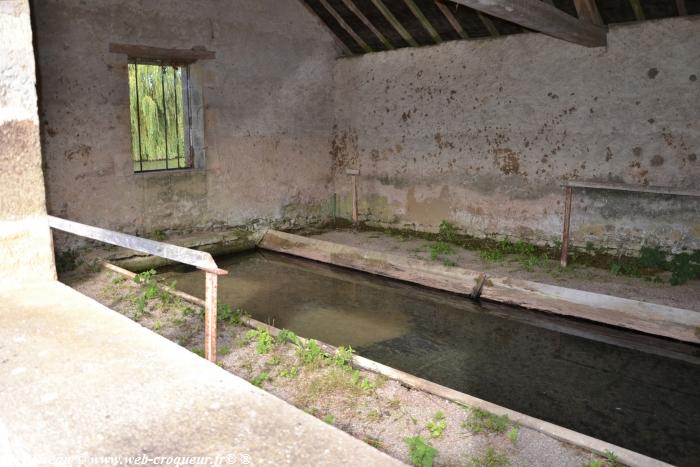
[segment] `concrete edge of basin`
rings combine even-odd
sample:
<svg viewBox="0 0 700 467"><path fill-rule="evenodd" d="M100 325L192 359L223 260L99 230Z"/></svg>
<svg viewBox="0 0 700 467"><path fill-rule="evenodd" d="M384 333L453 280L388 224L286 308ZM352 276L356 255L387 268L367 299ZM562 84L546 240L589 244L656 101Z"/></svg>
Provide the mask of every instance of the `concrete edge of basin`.
<svg viewBox="0 0 700 467"><path fill-rule="evenodd" d="M488 300L551 313L593 321L692 343L700 343L700 312L590 292L505 277L487 276L480 291L481 297ZM390 254L301 236L268 229L258 244L262 248L409 282L454 293L471 296L484 273L459 267L450 267L404 256Z"/></svg>
<svg viewBox="0 0 700 467"><path fill-rule="evenodd" d="M510 420L527 427L533 429L553 438L604 456L609 452L613 452L620 463L631 466L648 467L662 467L671 465L664 462L636 452L560 426L489 402L424 379L355 354L352 361L353 366L381 375L396 381L405 386L431 394L453 402L467 405L485 410L500 416L508 416ZM246 316L241 317L243 324L253 329L264 328L272 335L276 337L281 330L273 326ZM135 273L105 262L105 268L133 279ZM203 300L178 290L178 297L200 306L205 305ZM326 343L318 342L325 351L331 353L335 352L336 347ZM300 342L305 343L307 339L299 336Z"/></svg>

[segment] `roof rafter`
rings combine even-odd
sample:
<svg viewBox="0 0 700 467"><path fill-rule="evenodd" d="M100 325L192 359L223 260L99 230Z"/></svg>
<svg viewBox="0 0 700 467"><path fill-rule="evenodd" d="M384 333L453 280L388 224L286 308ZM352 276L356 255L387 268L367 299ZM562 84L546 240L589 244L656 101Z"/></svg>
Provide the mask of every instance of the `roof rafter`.
<svg viewBox="0 0 700 467"><path fill-rule="evenodd" d="M351 28L334 8L325 0L319 0L319 3L326 9L328 13L332 15L337 22L355 41L365 52L372 52L371 47Z"/></svg>
<svg viewBox="0 0 700 467"><path fill-rule="evenodd" d="M437 44L442 43L442 39L439 34L433 26L413 0L404 0L404 2L422 26L429 34L433 40Z"/></svg>
<svg viewBox="0 0 700 467"><path fill-rule="evenodd" d="M377 38L388 50L392 50L395 48L388 39L375 27L363 13L359 10L352 0L342 0L346 7L362 21L363 23Z"/></svg>
<svg viewBox="0 0 700 467"><path fill-rule="evenodd" d="M436 5L440 10L448 21L457 34L463 39L467 39L470 38L450 9L444 2L444 0L435 0Z"/></svg>
<svg viewBox="0 0 700 467"><path fill-rule="evenodd" d="M538 0L450 0L457 3L536 31L571 42L590 47L606 46L606 28L572 16L545 2Z"/></svg>
<svg viewBox="0 0 700 467"><path fill-rule="evenodd" d="M414 47L418 47L419 45L416 41L391 12L381 0L371 0L375 6L382 14L385 18L392 26L401 36L408 44Z"/></svg>
<svg viewBox="0 0 700 467"><path fill-rule="evenodd" d="M634 13L635 17L637 21L641 21L645 19L645 15L643 9L639 0L629 0L629 2Z"/></svg>

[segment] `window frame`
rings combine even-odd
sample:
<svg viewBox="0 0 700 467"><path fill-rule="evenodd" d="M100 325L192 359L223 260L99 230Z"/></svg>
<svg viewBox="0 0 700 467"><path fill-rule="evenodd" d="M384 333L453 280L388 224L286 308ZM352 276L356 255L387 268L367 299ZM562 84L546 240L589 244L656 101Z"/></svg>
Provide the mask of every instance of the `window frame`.
<svg viewBox="0 0 700 467"><path fill-rule="evenodd" d="M197 160L193 146L192 133L191 92L191 63L168 59L156 59L147 57L135 56L128 56L127 61L127 71L130 65L135 65L135 71L139 65L157 65L163 67L176 67L182 70L181 76L182 86L182 106L184 135L184 148L186 167L167 167L168 163L168 156L166 153L166 168L152 169L143 170L143 164L144 160L141 153L141 133L140 122L138 131L139 143L139 160L134 159L133 147L134 147L133 137L134 133L131 127L131 91L129 91L129 119L131 143L131 152L132 174L139 175L159 173L171 173L195 170L202 167L197 167ZM138 81L136 88L137 94L137 108L140 114L138 92ZM136 170L136 165L140 163L140 170ZM129 79L128 72L127 74L127 85Z"/></svg>

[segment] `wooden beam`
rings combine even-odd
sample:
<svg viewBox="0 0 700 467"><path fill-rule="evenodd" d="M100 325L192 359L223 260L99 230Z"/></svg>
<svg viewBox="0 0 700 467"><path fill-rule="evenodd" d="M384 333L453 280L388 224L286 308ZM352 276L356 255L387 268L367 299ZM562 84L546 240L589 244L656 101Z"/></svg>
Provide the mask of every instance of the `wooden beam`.
<svg viewBox="0 0 700 467"><path fill-rule="evenodd" d="M676 0L676 4L679 16L686 16L687 14L687 10L685 2L685 0Z"/></svg>
<svg viewBox="0 0 700 467"><path fill-rule="evenodd" d="M207 272L222 275L228 274L228 272L219 268L210 253L191 249L109 230L84 224L48 215L48 225L52 228L84 237L136 251L157 256L196 267Z"/></svg>
<svg viewBox="0 0 700 467"><path fill-rule="evenodd" d="M477 10L477 15L481 21L484 26L488 31L491 36L496 37L500 36L500 34L494 23L485 15L478 11Z"/></svg>
<svg viewBox="0 0 700 467"><path fill-rule="evenodd" d="M442 0L435 0L436 4L457 34L463 39L467 39L470 38L450 9Z"/></svg>
<svg viewBox="0 0 700 467"><path fill-rule="evenodd" d="M700 191L694 190L675 189L675 188L659 186L641 186L618 183L584 182L586 181L567 181L561 186L589 189L597 189L640 193L659 194L680 196L695 197L700 198Z"/></svg>
<svg viewBox="0 0 700 467"><path fill-rule="evenodd" d="M319 0L322 6L326 9L329 14L331 14L345 32L349 34L358 45L362 48L364 52L368 53L373 51L359 35L352 29L329 3L325 0Z"/></svg>
<svg viewBox="0 0 700 467"><path fill-rule="evenodd" d="M404 0L404 2L423 27L429 34L432 38L435 43L438 44L443 42L441 37L427 18L413 0Z"/></svg>
<svg viewBox="0 0 700 467"><path fill-rule="evenodd" d="M700 343L700 335L696 332L700 325L700 312L622 298L505 277L498 277L489 275L483 286L481 298L488 300L594 321L693 343ZM258 246L262 248L397 279L464 295L471 295L480 277L480 272L457 267L449 267L404 256L369 250L276 231L268 230Z"/></svg>
<svg viewBox="0 0 700 467"><path fill-rule="evenodd" d="M604 27L580 20L549 4L538 0L451 0L454 2L472 8L476 10L514 23L529 29L536 31L571 42L590 47L606 46L606 31Z"/></svg>
<svg viewBox="0 0 700 467"><path fill-rule="evenodd" d="M352 0L342 0L346 7L360 19L363 23L377 38L383 44L385 48L389 50L393 50L394 46L390 42L368 19L357 7Z"/></svg>
<svg viewBox="0 0 700 467"><path fill-rule="evenodd" d="M198 60L215 59L216 55L214 51L208 51L202 47L198 47L190 49L176 49L155 47L133 44L109 43L109 51L112 53L125 54L131 58L140 58L145 59L160 60L183 64L187 64L192 63Z"/></svg>
<svg viewBox="0 0 700 467"><path fill-rule="evenodd" d="M414 47L418 47L419 45L415 40L391 12L381 0L371 0L375 6L382 14L385 18L392 26L402 37L408 44Z"/></svg>
<svg viewBox="0 0 700 467"><path fill-rule="evenodd" d="M588 21L594 24L599 25L604 25L602 18L598 10L595 0L574 0L574 3L579 19Z"/></svg>
<svg viewBox="0 0 700 467"><path fill-rule="evenodd" d="M333 38L335 43L341 50L345 56L350 56L354 55L353 53L345 43L339 39L335 33L318 15L306 2L305 0L298 0L302 5L326 30Z"/></svg>
<svg viewBox="0 0 700 467"><path fill-rule="evenodd" d="M645 19L645 15L643 9L639 0L629 0L629 2L633 10L635 17L637 21L642 21Z"/></svg>

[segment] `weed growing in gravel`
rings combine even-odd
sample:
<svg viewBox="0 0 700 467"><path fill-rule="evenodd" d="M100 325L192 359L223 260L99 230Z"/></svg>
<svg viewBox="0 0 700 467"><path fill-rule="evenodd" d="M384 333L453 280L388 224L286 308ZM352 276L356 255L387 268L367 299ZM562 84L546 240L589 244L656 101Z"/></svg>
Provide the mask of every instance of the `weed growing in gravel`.
<svg viewBox="0 0 700 467"><path fill-rule="evenodd" d="M503 252L499 250L495 249L480 250L480 257L482 261L487 262L497 262L503 260Z"/></svg>
<svg viewBox="0 0 700 467"><path fill-rule="evenodd" d="M368 379L362 378L359 370L354 370L351 376L351 380L352 384L366 392L371 392L376 388L376 384Z"/></svg>
<svg viewBox="0 0 700 467"><path fill-rule="evenodd" d="M409 450L409 458L412 465L418 467L432 467L435 458L439 452L420 436L414 436L416 437L405 438L404 441L408 446Z"/></svg>
<svg viewBox="0 0 700 467"><path fill-rule="evenodd" d="M334 425L334 416L329 414L323 418L323 420L324 422L330 425Z"/></svg>
<svg viewBox="0 0 700 467"><path fill-rule="evenodd" d="M217 353L222 356L224 356L230 354L231 350L231 348L227 346L223 345L218 348Z"/></svg>
<svg viewBox="0 0 700 467"><path fill-rule="evenodd" d="M454 252L449 244L444 242L437 242L429 246L430 255L432 260L436 260L440 259L440 255L446 255L453 254Z"/></svg>
<svg viewBox="0 0 700 467"><path fill-rule="evenodd" d="M234 309L228 304L219 304L217 308L217 319L222 322L227 323L234 326L239 326L242 322L242 317L245 313L240 309Z"/></svg>
<svg viewBox="0 0 700 467"><path fill-rule="evenodd" d="M298 345L299 341L297 335L292 331L286 329L282 329L278 334L276 339L278 343L282 344L286 343L290 343Z"/></svg>
<svg viewBox="0 0 700 467"><path fill-rule="evenodd" d="M606 460L608 467L618 467L619 463L617 457L612 451L606 450L605 452Z"/></svg>
<svg viewBox="0 0 700 467"><path fill-rule="evenodd" d="M134 282L141 285L144 284L149 284L153 279L157 272L153 269L149 269L151 270L144 271L138 274L133 278Z"/></svg>
<svg viewBox="0 0 700 467"><path fill-rule="evenodd" d="M335 354L333 358L333 362L336 366L343 367L351 366L350 365L352 361L354 350L349 346L347 347L341 346L336 349Z"/></svg>
<svg viewBox="0 0 700 467"><path fill-rule="evenodd" d="M268 359L265 363L268 365L273 366L279 365L281 363L281 359L279 356L275 355L274 355Z"/></svg>
<svg viewBox="0 0 700 467"><path fill-rule="evenodd" d="M123 276L122 276L119 275L112 278L111 283L116 285L125 282L126 278Z"/></svg>
<svg viewBox="0 0 700 467"><path fill-rule="evenodd" d="M496 451L493 447L489 446L486 451L482 456L472 458L469 463L470 467L501 467L509 465L510 463L509 459L503 454Z"/></svg>
<svg viewBox="0 0 700 467"><path fill-rule="evenodd" d="M279 376L286 378L295 378L298 376L299 372L299 368L297 367L292 367L290 368L281 370L279 374Z"/></svg>
<svg viewBox="0 0 700 467"><path fill-rule="evenodd" d="M508 431L507 436L514 445L517 441L519 437L519 428L516 426L514 426Z"/></svg>
<svg viewBox="0 0 700 467"><path fill-rule="evenodd" d="M258 387L261 387L263 382L264 382L270 379L268 372L262 372L256 376L251 380L251 384L252 384Z"/></svg>
<svg viewBox="0 0 700 467"><path fill-rule="evenodd" d="M259 354L265 354L269 353L272 349L274 344L274 339L266 329L262 328L257 329L248 331L245 335L246 342L256 341L256 352Z"/></svg>
<svg viewBox="0 0 700 467"><path fill-rule="evenodd" d="M297 354L303 363L306 365L320 364L324 358L327 358L327 354L322 350L317 341L311 339L306 342L306 344L299 345L297 350Z"/></svg>
<svg viewBox="0 0 700 467"><path fill-rule="evenodd" d="M498 416L478 408L470 408L470 413L469 418L462 423L462 427L474 433L488 432L493 433L505 433L510 423L508 416Z"/></svg>
<svg viewBox="0 0 700 467"><path fill-rule="evenodd" d="M441 411L437 411L434 415L432 419L427 422L426 427L429 431L432 438L440 438L443 434L447 427L447 422L446 422L444 413Z"/></svg>

